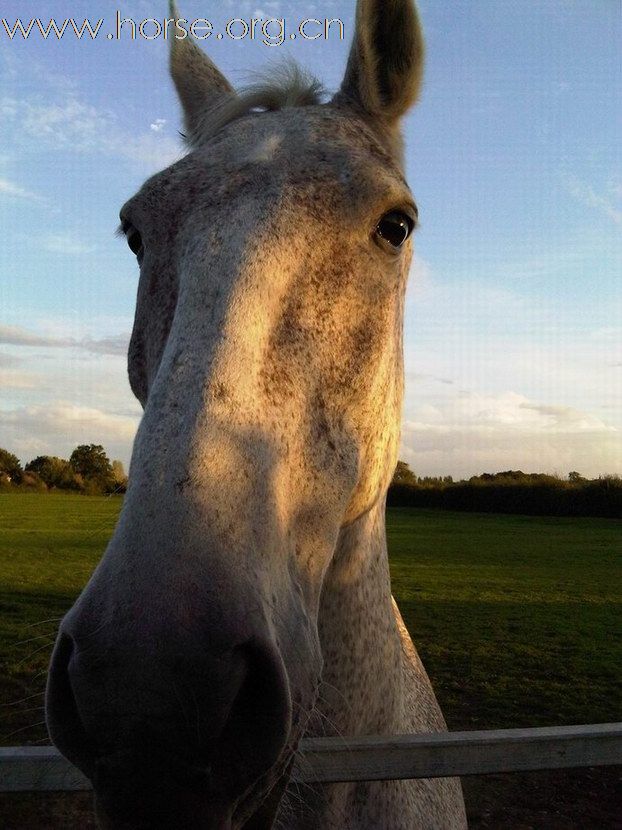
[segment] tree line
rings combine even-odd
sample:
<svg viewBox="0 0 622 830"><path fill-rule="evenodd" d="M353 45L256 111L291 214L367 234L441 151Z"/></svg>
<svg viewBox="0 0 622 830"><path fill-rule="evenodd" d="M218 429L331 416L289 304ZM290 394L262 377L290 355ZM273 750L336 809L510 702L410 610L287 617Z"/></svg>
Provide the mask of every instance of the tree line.
<svg viewBox="0 0 622 830"><path fill-rule="evenodd" d="M35 492L54 490L95 495L126 492L127 479L122 462L117 460L110 461L102 445L89 444L76 446L68 460L54 456L42 455L35 458L22 467L20 460L7 450L0 448L0 491L15 490Z"/></svg>
<svg viewBox="0 0 622 830"><path fill-rule="evenodd" d="M506 471L493 474L487 473L456 482L450 477L418 477L405 462L399 461L389 490L387 502L389 506L404 506L462 511L559 516L589 516L611 518L622 518L622 477L615 475L603 476L589 480L576 471L571 471L566 479L551 475L518 471Z"/></svg>
<svg viewBox="0 0 622 830"><path fill-rule="evenodd" d="M404 506L463 511L562 516L585 516L622 518L622 477L613 475L590 480L574 470L565 479L551 475L518 471L508 471L492 474L486 473L456 482L452 477L417 476L405 462L399 460L388 492L387 505L398 507ZM36 457L23 467L15 455L0 447L0 491L14 490L42 492L49 491L65 491L90 495L124 493L127 485L127 477L120 461L110 461L102 445L77 445L68 460L46 455Z"/></svg>

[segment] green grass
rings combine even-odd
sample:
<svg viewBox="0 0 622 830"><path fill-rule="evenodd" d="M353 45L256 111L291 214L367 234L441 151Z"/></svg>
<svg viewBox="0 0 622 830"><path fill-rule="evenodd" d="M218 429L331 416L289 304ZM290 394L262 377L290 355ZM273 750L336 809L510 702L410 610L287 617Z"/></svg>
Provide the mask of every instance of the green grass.
<svg viewBox="0 0 622 830"><path fill-rule="evenodd" d="M0 744L8 745L40 741L45 738L40 705L46 671L59 618L69 609L98 561L113 530L121 504L119 496L109 498L60 495L0 494Z"/></svg>
<svg viewBox="0 0 622 830"><path fill-rule="evenodd" d="M527 517L398 509L388 511L388 533L394 594L435 685L452 728L495 728L619 720L622 716L622 556L622 522L612 520Z"/></svg>
<svg viewBox="0 0 622 830"><path fill-rule="evenodd" d="M434 682L452 728L495 727L611 720L622 716L622 586L620 562L622 522L612 520L549 518L457 513L402 508L389 510L387 523L394 594ZM69 608L98 561L115 524L122 499L63 495L0 495L0 683L31 691L42 689L43 678L32 687L31 678L46 667L57 619ZM15 697L0 685L5 702Z"/></svg>
<svg viewBox="0 0 622 830"><path fill-rule="evenodd" d="M620 565L622 522L616 520L549 518L460 513L402 508L388 512L388 532L394 593L432 679L451 729L552 725L622 720L622 582ZM100 557L116 522L122 499L61 495L0 494L0 743L7 745L46 742L41 706L46 670L58 621L74 601ZM600 772L593 782L587 773L556 773L557 778L515 776L505 782L498 777L484 787L471 781L465 784L473 827L607 828L607 816L614 814L612 772ZM0 800L0 812L13 817L5 827L41 827L40 815L52 815L45 827L88 826L88 803L83 796L67 814L68 798L41 796L6 796ZM568 822L543 819L533 802L539 787L545 800L553 788L567 809ZM576 800L585 789L584 803ZM598 801L598 820L592 822Z"/></svg>

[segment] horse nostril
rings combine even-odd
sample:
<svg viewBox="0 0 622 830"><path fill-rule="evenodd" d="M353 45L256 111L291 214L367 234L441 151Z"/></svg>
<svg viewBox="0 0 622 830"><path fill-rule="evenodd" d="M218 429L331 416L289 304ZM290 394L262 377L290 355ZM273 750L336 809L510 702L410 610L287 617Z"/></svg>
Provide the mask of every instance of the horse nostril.
<svg viewBox="0 0 622 830"><path fill-rule="evenodd" d="M94 752L81 720L71 683L69 669L74 651L74 643L70 636L61 631L57 640L52 656L48 675L45 699L46 720L48 732L52 741L63 755L82 770L88 777L92 777Z"/></svg>
<svg viewBox="0 0 622 830"><path fill-rule="evenodd" d="M242 778L253 782L274 766L287 742L290 733L292 708L287 677L281 658L277 653L254 645L243 646L248 667L245 679L233 703L223 730L219 738L216 760L214 768L225 787L229 781L238 783Z"/></svg>
<svg viewBox="0 0 622 830"><path fill-rule="evenodd" d="M140 792L152 792L167 786L189 793L227 794L232 802L278 764L291 733L291 702L288 677L280 653L271 641L252 641L211 657L189 649L147 661L130 663L127 650L97 649L91 641L86 651L67 633L61 630L53 655L48 676L46 715L50 737L62 754L93 781L105 812L113 811L115 798L122 796L128 804ZM112 699L106 692L113 681L116 693ZM137 712L138 702L145 705Z"/></svg>

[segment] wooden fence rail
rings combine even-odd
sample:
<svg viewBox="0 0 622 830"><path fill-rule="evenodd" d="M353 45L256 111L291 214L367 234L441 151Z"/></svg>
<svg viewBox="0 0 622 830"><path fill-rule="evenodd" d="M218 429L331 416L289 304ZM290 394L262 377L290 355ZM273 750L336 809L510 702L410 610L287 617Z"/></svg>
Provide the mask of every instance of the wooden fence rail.
<svg viewBox="0 0 622 830"><path fill-rule="evenodd" d="M601 766L622 764L622 723L592 725L376 737L308 739L301 744L301 754L294 769L293 780L307 783L431 778L552 769ZM91 783L52 747L22 747L0 747L0 792L37 791L74 791L91 789Z"/></svg>

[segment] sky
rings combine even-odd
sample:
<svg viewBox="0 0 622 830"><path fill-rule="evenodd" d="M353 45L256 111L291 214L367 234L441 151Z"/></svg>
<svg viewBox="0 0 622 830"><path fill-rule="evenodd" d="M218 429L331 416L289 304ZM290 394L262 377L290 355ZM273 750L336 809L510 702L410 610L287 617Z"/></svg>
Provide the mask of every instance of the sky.
<svg viewBox="0 0 622 830"><path fill-rule="evenodd" d="M406 389L400 457L419 475L452 475L456 478L510 469L566 475L574 469L589 477L622 472L622 4L614 0L419 0L427 45L426 77L421 101L405 120L407 172L420 212L405 320ZM119 209L147 177L183 156L179 107L167 71L167 45L162 38L131 38L127 24L119 39L114 38L116 12L135 21L166 16L165 0L86 0L80 3L24 0L3 3L0 12L0 439L0 444L25 462L42 453L67 457L78 443L100 443L127 466L141 410L128 386L125 354L132 324L138 276L136 263L124 242L114 236ZM303 41L301 37L268 47L261 39L210 39L201 44L236 86L252 80L253 71L292 57L318 75L330 91L340 85L353 32L354 0L285 3L280 0L177 0L184 18L208 18L217 33L233 18L285 18L289 33L306 17L342 19L345 37L334 27L328 40ZM7 36L17 18L62 21L73 14L76 21L104 19L95 41L66 31L62 38Z"/></svg>

